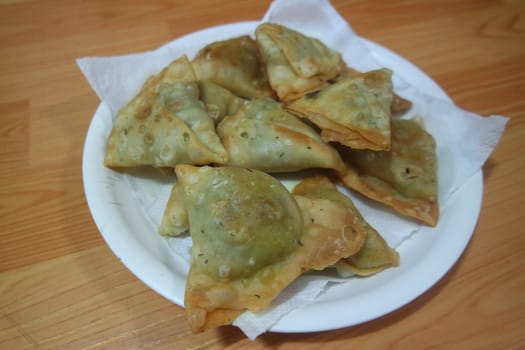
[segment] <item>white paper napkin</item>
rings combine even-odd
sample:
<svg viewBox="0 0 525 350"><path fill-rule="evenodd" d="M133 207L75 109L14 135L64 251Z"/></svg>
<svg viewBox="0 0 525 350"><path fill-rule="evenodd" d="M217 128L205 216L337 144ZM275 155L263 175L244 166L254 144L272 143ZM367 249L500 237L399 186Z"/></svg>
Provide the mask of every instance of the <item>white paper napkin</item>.
<svg viewBox="0 0 525 350"><path fill-rule="evenodd" d="M446 211L447 199L479 170L498 142L508 119L500 116L483 117L461 109L447 100L425 94L396 74L396 67L390 67L394 72L394 84L396 92L412 101L414 105L412 109L405 117L422 116L427 130L436 138L439 170L439 199L442 213ZM234 36L222 31L217 37L208 37L202 41L176 40L150 52L111 57L91 57L78 59L77 63L101 101L108 105L114 116L140 89L147 77L158 72L173 60L185 53L191 58L201 47L210 42ZM385 66L381 56L374 55L327 0L275 0L261 21L280 23L320 39L329 46L341 52L346 62L357 70L365 71ZM287 288L267 310L258 314L246 312L233 322L251 339L269 330L284 316L292 310L313 303L330 282L344 283L344 279L316 276L303 276ZM368 222L380 232L391 246L398 247L422 227L413 221L399 216L357 196L351 195L356 205ZM159 225L172 184L128 177L138 199L154 224ZM188 249L192 245L189 238L177 238L167 240L173 253L189 259ZM255 26L246 33L234 33L254 35Z"/></svg>

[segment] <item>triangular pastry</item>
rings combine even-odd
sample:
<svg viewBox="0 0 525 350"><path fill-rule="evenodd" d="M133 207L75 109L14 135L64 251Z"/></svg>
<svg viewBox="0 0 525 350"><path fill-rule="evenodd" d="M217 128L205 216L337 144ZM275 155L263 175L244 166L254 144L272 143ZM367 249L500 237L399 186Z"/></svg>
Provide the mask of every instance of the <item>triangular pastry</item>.
<svg viewBox="0 0 525 350"><path fill-rule="evenodd" d="M199 100L199 91L192 68L187 58L184 56L169 65L157 75L150 78L143 86L140 92L117 114L114 126L109 136L105 160L105 165L111 167L130 167L146 165L156 167L173 167L179 163L198 164L221 163L227 161L227 154L216 133L213 120L209 117L203 102Z"/></svg>
<svg viewBox="0 0 525 350"><path fill-rule="evenodd" d="M356 221L355 227L361 227L361 230L365 233L359 249L356 253L341 259L335 265L338 272L344 277L352 275L367 276L378 272L388 267L397 266L399 263L399 254L392 248L387 243L384 239L362 216L349 197L340 192L332 181L324 176L316 176L305 179L294 188L292 193L310 198L316 198L328 200L341 203L351 212L355 215Z"/></svg>
<svg viewBox="0 0 525 350"><path fill-rule="evenodd" d="M187 317L194 332L231 323L242 312L246 310L257 312L265 309L281 291L304 272L312 269L321 270L336 263L342 257L354 254L360 247L363 241L364 233L359 226L355 227L356 216L340 203L323 199L294 196L276 179L265 173L255 170L237 167L197 167L186 165L178 165L175 170L182 189L182 198L188 214L190 232L192 239L191 262L186 284L184 303Z"/></svg>
<svg viewBox="0 0 525 350"><path fill-rule="evenodd" d="M287 109L293 113L309 120L320 128L323 140L330 142L336 142L349 147L359 149L388 150L390 146L390 129L391 107L393 96L391 76L391 71L386 68L355 75L338 81L325 87L319 91L305 96L298 100L286 105Z"/></svg>
<svg viewBox="0 0 525 350"><path fill-rule="evenodd" d="M269 84L265 66L262 62L260 53L255 41L250 37L245 35L238 37L214 42L207 45L200 50L192 60L192 64L199 80L208 80L224 87L241 97L248 98L273 98L275 95Z"/></svg>
<svg viewBox="0 0 525 350"><path fill-rule="evenodd" d="M393 99L391 105L391 109L392 115L398 115L403 113L409 110L412 106L412 102L409 100L401 96L394 91L393 95ZM346 65L338 76L334 81L342 80L356 75L363 74L355 69Z"/></svg>
<svg viewBox="0 0 525 350"><path fill-rule="evenodd" d="M207 81L199 81L198 83L200 95L200 99L204 102L209 115L217 125L224 117L235 113L245 104L245 100L222 86L206 80Z"/></svg>
<svg viewBox="0 0 525 350"><path fill-rule="evenodd" d="M282 101L290 101L298 98L308 93L319 89L339 74L342 66L342 61L339 53L329 48L319 40L305 35L282 25L274 23L263 23L256 28L256 40L261 52L268 74L270 84Z"/></svg>
<svg viewBox="0 0 525 350"><path fill-rule="evenodd" d="M315 130L282 108L281 104L273 100L267 99L257 99L251 101L238 110L236 114L225 117L218 125L217 132L230 157L227 164L257 169L268 172L288 172L311 168L326 168L340 170L344 168L344 164L336 150L322 140Z"/></svg>
<svg viewBox="0 0 525 350"><path fill-rule="evenodd" d="M189 220L187 210L184 201L184 195L182 186L180 182L175 182L170 193L170 195L166 204L158 231L161 236L171 237L178 236L189 233Z"/></svg>
<svg viewBox="0 0 525 350"><path fill-rule="evenodd" d="M340 179L346 187L357 191L370 198L389 206L399 213L422 221L432 226L437 225L439 214L436 144L432 135L425 131L422 125L417 120L397 119L392 119L392 145L390 151L355 150L348 148L339 148L340 153L347 164L347 169L340 175Z"/></svg>

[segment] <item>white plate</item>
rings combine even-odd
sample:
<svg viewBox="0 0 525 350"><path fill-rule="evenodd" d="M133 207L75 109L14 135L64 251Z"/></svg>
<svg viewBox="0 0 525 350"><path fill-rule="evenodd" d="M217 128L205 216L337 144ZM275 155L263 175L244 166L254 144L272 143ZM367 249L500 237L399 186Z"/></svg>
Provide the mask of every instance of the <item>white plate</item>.
<svg viewBox="0 0 525 350"><path fill-rule="evenodd" d="M304 332L328 330L355 325L384 315L412 301L430 288L453 266L464 250L473 232L480 210L483 188L481 171L479 171L452 196L437 228L423 230L399 247L402 262L399 267L387 270L373 277L357 279L330 289L311 305L294 310L275 324L271 330L278 332ZM112 119L108 108L102 103L98 108L90 125L86 138L83 157L83 179L86 198L96 224L108 245L127 268L152 289L182 307L186 275L188 268L186 261L173 255L164 239L156 235L156 225L149 219L134 192L133 185L126 175L110 170L103 166L106 141L112 125ZM409 83L430 95L449 99L440 87L414 65L392 52L372 42L363 39L375 57L379 57ZM254 22L244 22L209 28L177 39L177 44L184 45L193 42L205 42L212 38L226 38L241 34L254 27ZM157 179L148 178L148 174L141 174L143 185L155 187Z"/></svg>

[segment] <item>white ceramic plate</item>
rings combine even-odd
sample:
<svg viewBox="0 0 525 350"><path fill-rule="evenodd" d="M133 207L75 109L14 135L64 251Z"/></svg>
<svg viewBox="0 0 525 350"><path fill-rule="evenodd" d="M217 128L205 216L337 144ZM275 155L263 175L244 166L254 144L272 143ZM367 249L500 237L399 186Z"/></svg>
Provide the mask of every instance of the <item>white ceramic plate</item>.
<svg viewBox="0 0 525 350"><path fill-rule="evenodd" d="M464 250L473 232L479 213L482 196L482 175L479 171L453 195L436 229L424 229L400 246L398 250L401 256L401 265L372 277L353 280L340 286L331 288L313 304L294 310L275 324L271 330L278 332L304 332L328 330L355 325L384 315L412 301L430 288L453 266ZM163 183L145 173L141 173L136 180L130 181L127 175L113 171L103 166L106 141L112 126L112 120L108 107L101 103L94 116L86 137L83 158L83 179L86 198L96 224L108 245L123 264L148 286L171 301L182 306L186 277L188 266L186 261L171 253L166 241L155 233L157 228L148 216L135 193L136 183L140 183L141 188L150 188L152 196L169 186L170 177ZM363 39L375 57L379 57L409 83L430 95L447 99L447 95L425 74L409 62L392 52L372 42ZM191 42L205 42L212 38L228 38L246 32L246 28L254 28L252 21L209 28L177 39L177 44L186 45Z"/></svg>

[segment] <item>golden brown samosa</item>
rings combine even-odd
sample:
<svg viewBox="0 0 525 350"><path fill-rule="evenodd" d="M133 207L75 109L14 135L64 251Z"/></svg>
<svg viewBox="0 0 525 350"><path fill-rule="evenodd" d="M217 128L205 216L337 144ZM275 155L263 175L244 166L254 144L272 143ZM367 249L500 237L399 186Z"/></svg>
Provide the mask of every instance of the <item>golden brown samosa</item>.
<svg viewBox="0 0 525 350"><path fill-rule="evenodd" d="M201 49L192 60L192 64L199 80L209 80L231 91L240 97L249 98L274 98L275 94L270 85L268 79L265 66L262 62L260 53L255 41L247 35L210 43Z"/></svg>
<svg viewBox="0 0 525 350"><path fill-rule="evenodd" d="M133 167L138 166L173 167L179 163L198 164L221 163L227 161L227 154L216 133L214 122L209 116L203 103L199 99L199 91L191 65L185 56L173 62L156 75L147 80L138 94L125 106L117 114L115 123L109 136L104 164L109 167Z"/></svg>
<svg viewBox="0 0 525 350"><path fill-rule="evenodd" d="M355 214L356 222L355 227L360 227L365 233L362 244L356 253L346 257L344 257L335 264L337 271L344 277L351 275L366 276L376 273L388 267L398 266L399 262L399 255L394 249L389 246L380 233L369 224L362 216L353 203L351 199L339 191L334 183L328 178L324 176L315 176L306 179L301 182L293 189L292 193L310 198L316 198L328 200L341 203L350 211Z"/></svg>
<svg viewBox="0 0 525 350"><path fill-rule="evenodd" d="M183 190L181 185L178 181L174 183L164 210L160 226L159 225L158 233L163 236L172 237L189 233L189 220L187 210L184 201Z"/></svg>
<svg viewBox="0 0 525 350"><path fill-rule="evenodd" d="M200 101L201 99L204 103L209 115L217 125L225 116L234 114L245 104L245 100L227 89L210 81L198 81Z"/></svg>
<svg viewBox="0 0 525 350"><path fill-rule="evenodd" d="M370 198L389 206L399 213L416 219L433 226L437 225L439 214L436 144L434 139L417 120L393 119L391 124L392 128L392 136L391 151L356 150L348 148L339 148L340 153L345 161L347 168L339 177L346 187L357 191Z"/></svg>
<svg viewBox="0 0 525 350"><path fill-rule="evenodd" d="M394 91L393 95L393 99L391 105L391 109L392 115L396 115L401 114L409 110L412 106L412 101L401 96ZM360 71L346 65L338 76L334 81L342 80L362 73Z"/></svg>
<svg viewBox="0 0 525 350"><path fill-rule="evenodd" d="M391 107L393 96L391 76L392 72L385 68L356 75L338 81L325 87L316 93L307 95L298 100L286 105L287 109L293 113L309 120L320 128L323 140L330 142L337 142L343 145L357 149L389 150L390 146L390 129Z"/></svg>
<svg viewBox="0 0 525 350"><path fill-rule="evenodd" d="M338 75L342 67L342 61L339 53L327 47L324 43L317 39L303 34L290 28L274 23L262 23L256 29L256 40L261 52L268 74L270 84L281 101L290 101L298 98L308 93L319 89Z"/></svg>
<svg viewBox="0 0 525 350"><path fill-rule="evenodd" d="M196 167L188 165L178 165L175 169L181 187L182 199L187 212L193 245L191 252L191 263L185 290L185 308L187 317L193 331L198 332L214 327L231 323L243 310L262 311L288 285L304 272L312 269L321 270L336 263L342 257L354 254L362 244L364 233L359 227L354 227L355 215L340 203L323 199L294 196L276 179L263 172L239 167Z"/></svg>
<svg viewBox="0 0 525 350"><path fill-rule="evenodd" d="M229 156L229 161L225 164L252 168L268 172L288 172L311 168L325 168L342 170L344 165L337 151L330 145L323 142L315 130L282 108L281 104L273 100L267 99L257 99L251 101L241 108L236 114L225 117L218 125L217 132Z"/></svg>

